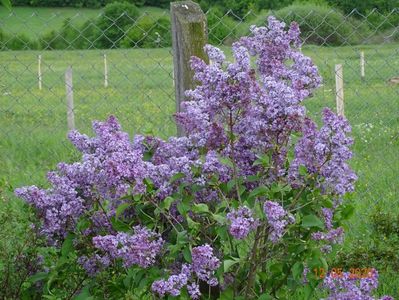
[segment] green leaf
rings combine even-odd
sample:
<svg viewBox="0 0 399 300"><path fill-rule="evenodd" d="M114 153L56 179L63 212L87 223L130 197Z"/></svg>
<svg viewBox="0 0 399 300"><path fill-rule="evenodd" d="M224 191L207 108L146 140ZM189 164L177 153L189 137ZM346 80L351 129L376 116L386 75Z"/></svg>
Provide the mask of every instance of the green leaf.
<svg viewBox="0 0 399 300"><path fill-rule="evenodd" d="M253 197L268 195L269 191L269 188L265 186L260 186L256 188L250 193L249 198L255 198Z"/></svg>
<svg viewBox="0 0 399 300"><path fill-rule="evenodd" d="M177 237L177 244L179 245L183 245L187 243L188 241L188 237L187 232L188 231L184 230L180 232L178 232Z"/></svg>
<svg viewBox="0 0 399 300"><path fill-rule="evenodd" d="M262 165L266 167L270 165L270 160L269 156L265 155L264 155L260 157L253 163L254 166L258 165Z"/></svg>
<svg viewBox="0 0 399 300"><path fill-rule="evenodd" d="M313 227L317 227L321 229L324 229L324 225L323 223L317 216L313 215L306 215L308 216L304 216L302 220L302 227L308 228Z"/></svg>
<svg viewBox="0 0 399 300"><path fill-rule="evenodd" d="M115 217L112 217L111 219L111 223L114 230L124 232L126 232L130 230L130 226L127 224L119 220Z"/></svg>
<svg viewBox="0 0 399 300"><path fill-rule="evenodd" d="M169 210L170 208L170 207L175 200L175 199L169 196L167 197L160 203L160 207L165 210Z"/></svg>
<svg viewBox="0 0 399 300"><path fill-rule="evenodd" d="M190 207L188 204L181 202L177 204L177 208L179 213L184 216L186 216L188 211L189 211Z"/></svg>
<svg viewBox="0 0 399 300"><path fill-rule="evenodd" d="M187 247L183 249L183 256L186 261L186 262L191 263L192 261L191 251L190 251L189 247Z"/></svg>
<svg viewBox="0 0 399 300"><path fill-rule="evenodd" d="M31 283L35 283L39 281L47 278L49 274L50 273L44 272L40 272L35 274L30 277L29 276L29 280Z"/></svg>
<svg viewBox="0 0 399 300"><path fill-rule="evenodd" d="M219 160L221 164L222 162L222 164L232 168L234 167L233 163L229 158L225 157L220 157Z"/></svg>
<svg viewBox="0 0 399 300"><path fill-rule="evenodd" d="M226 218L224 216L217 214L212 214L213 219L218 222L218 223L223 225L224 224L226 223Z"/></svg>
<svg viewBox="0 0 399 300"><path fill-rule="evenodd" d="M207 213L209 212L209 208L206 204L202 203L198 204L195 204L193 207L192 211L196 213Z"/></svg>
<svg viewBox="0 0 399 300"><path fill-rule="evenodd" d="M304 291L305 297L303 297L307 300L311 299L312 296L314 292L314 288L312 288L309 284L305 286Z"/></svg>
<svg viewBox="0 0 399 300"><path fill-rule="evenodd" d="M116 218L119 218L122 213L132 204L128 203L124 202L126 203L123 203L117 207L116 212Z"/></svg>
<svg viewBox="0 0 399 300"><path fill-rule="evenodd" d="M86 217L82 217L82 219L81 217L76 225L76 228L80 231L82 231L88 228L89 228L90 224L90 222Z"/></svg>
<svg viewBox="0 0 399 300"><path fill-rule="evenodd" d="M303 273L304 267L302 262L296 262L293 266L291 270L292 270L292 274L295 281L296 280L298 281L302 279L302 275Z"/></svg>
<svg viewBox="0 0 399 300"><path fill-rule="evenodd" d="M308 173L308 171L306 167L302 165L300 165L299 168L299 174L302 176L306 176Z"/></svg>
<svg viewBox="0 0 399 300"><path fill-rule="evenodd" d="M176 181L185 177L185 174L180 172L175 174L170 178L169 183L172 183Z"/></svg>
<svg viewBox="0 0 399 300"><path fill-rule="evenodd" d="M70 254L69 253L73 252L74 248L73 247L73 241L75 237L75 235L73 234L68 234L66 239L64 241L62 245L61 252L62 256L66 257Z"/></svg>
<svg viewBox="0 0 399 300"><path fill-rule="evenodd" d="M88 285L84 286L79 294L75 297L74 296L74 300L88 300L95 299L91 296L90 291L90 287L91 286Z"/></svg>
<svg viewBox="0 0 399 300"><path fill-rule="evenodd" d="M225 274L229 269L234 265L240 262L240 259L239 258L236 258L232 259L224 260L223 265Z"/></svg>
<svg viewBox="0 0 399 300"><path fill-rule="evenodd" d="M194 221L188 216L186 218L188 225L189 228L192 229L198 229L200 226L200 224Z"/></svg>

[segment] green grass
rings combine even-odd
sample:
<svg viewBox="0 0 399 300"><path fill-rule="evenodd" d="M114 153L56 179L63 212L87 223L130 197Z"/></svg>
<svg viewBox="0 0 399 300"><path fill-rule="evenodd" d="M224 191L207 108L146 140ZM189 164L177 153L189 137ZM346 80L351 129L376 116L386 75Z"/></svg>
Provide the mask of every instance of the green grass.
<svg viewBox="0 0 399 300"><path fill-rule="evenodd" d="M75 8L67 7L60 8L46 7L13 7L11 12L0 6L0 28L7 29L8 32L14 34L24 34L32 39L48 31L59 29L67 18L71 18L73 25L80 25L89 19L95 18L101 14L102 9ZM141 15L147 14L154 18L160 17L168 13L168 10L156 7L143 7L139 8ZM49 29L43 31L44 27Z"/></svg>
<svg viewBox="0 0 399 300"><path fill-rule="evenodd" d="M30 184L44 184L46 170L54 169L58 161L70 161L79 157L65 138L67 131L64 76L64 72L68 65L73 66L75 112L76 128L89 134L92 119L103 120L112 113L119 118L125 130L132 135L139 132L151 131L164 138L175 134L175 126L171 117L175 109L174 90L171 73L173 69L170 49L132 49L128 50L107 50L110 84L108 88L103 87L103 51L40 51L43 59L43 90L39 90L37 84L37 56L40 52L28 51L0 52L0 177L14 187ZM363 47L366 59L366 81L361 81L359 74L359 48L349 47L331 48L307 46L302 50L313 58L324 79L324 84L307 103L310 114L319 117L323 106L335 107L334 65L341 62L344 66L345 112L353 127L353 136L355 141L352 165L359 177L354 197L357 208L355 216L348 225L348 243L363 234L366 240L369 229L367 213L377 205L392 212L398 211L399 189L398 180L399 158L399 85L389 85L386 80L398 75L397 44ZM381 292L398 297L399 282L394 272L381 271Z"/></svg>

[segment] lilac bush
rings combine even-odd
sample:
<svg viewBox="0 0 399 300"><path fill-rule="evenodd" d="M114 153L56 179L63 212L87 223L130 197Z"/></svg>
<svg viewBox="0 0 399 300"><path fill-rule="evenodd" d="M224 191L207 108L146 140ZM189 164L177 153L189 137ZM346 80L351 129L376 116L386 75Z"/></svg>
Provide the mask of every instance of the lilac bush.
<svg viewBox="0 0 399 300"><path fill-rule="evenodd" d="M73 293L81 292L99 297L123 298L133 294L143 299L179 296L183 299L257 299L261 296L271 299L293 294L304 287L312 293L321 283L321 279L311 275L303 283L302 272L321 266L326 267L326 253L343 240L344 234L342 223L353 209L343 196L353 191L356 176L348 164L351 154L350 126L346 120L326 108L323 112L323 124L320 128L307 116L303 101L311 96L322 81L317 68L300 50L299 27L293 23L286 31L285 24L270 16L268 27L252 27L250 36L242 38L232 45L232 62L228 61L224 52L210 45L204 47L213 64L194 57L190 60L197 86L187 92L182 111L175 117L186 133L185 137L172 137L166 140L151 136L135 136L132 140L122 129L116 118L111 116L106 122L93 122L94 138L74 131L68 137L82 154L82 160L71 164L60 163L56 171L48 173L50 188L42 189L34 186L17 189L16 194L35 207L41 222L41 234L47 238L49 244L60 250L61 259L75 261L84 275Z"/></svg>

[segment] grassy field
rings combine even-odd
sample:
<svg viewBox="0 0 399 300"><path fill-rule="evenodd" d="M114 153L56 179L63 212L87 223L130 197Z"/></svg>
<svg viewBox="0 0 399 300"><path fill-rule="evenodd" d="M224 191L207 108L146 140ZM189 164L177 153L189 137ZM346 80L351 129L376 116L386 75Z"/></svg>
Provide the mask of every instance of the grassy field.
<svg viewBox="0 0 399 300"><path fill-rule="evenodd" d="M83 24L87 19L95 18L101 14L102 9L75 8L31 7L13 7L11 12L0 6L0 28L7 29L8 32L15 34L22 33L29 37L37 36L47 32L42 30L47 27L49 31L59 29L62 25L65 19L71 18L73 24L78 25ZM141 15L148 14L155 18L168 14L168 10L155 7L142 7L139 8Z"/></svg>
<svg viewBox="0 0 399 300"><path fill-rule="evenodd" d="M175 126L171 117L175 109L172 75L173 66L170 49L106 50L109 66L109 87L103 87L103 51L96 50L84 51L26 51L0 52L0 179L10 186L9 191L18 186L30 184L45 184L45 172L56 167L57 162L77 159L77 154L66 139L67 130L64 73L68 65L73 66L74 95L76 128L89 134L92 120L103 120L112 113L119 118L125 130L132 134L151 131L155 134L164 138L175 134ZM399 211L399 187L398 180L399 160L399 86L387 84L387 79L399 75L398 44L372 46L329 48L310 46L302 50L313 58L324 79L324 84L307 104L310 114L318 117L323 106L335 107L334 65L341 62L344 66L345 112L353 127L353 135L355 139L353 166L359 177L355 198L357 211L349 226L348 242L362 236L366 239L369 231L368 213L377 207L390 211ZM398 297L399 280L396 276L382 271L380 292ZM366 59L366 80L362 81L359 74L359 50L364 50ZM43 89L39 91L37 80L37 54L42 54ZM23 8L16 8L16 12L24 12ZM93 9L92 14L99 13Z"/></svg>

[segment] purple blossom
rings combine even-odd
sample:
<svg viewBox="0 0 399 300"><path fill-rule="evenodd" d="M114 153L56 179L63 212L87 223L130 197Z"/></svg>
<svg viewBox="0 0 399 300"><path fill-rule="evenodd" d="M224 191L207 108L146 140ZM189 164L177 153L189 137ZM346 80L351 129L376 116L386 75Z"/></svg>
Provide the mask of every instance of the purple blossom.
<svg viewBox="0 0 399 300"><path fill-rule="evenodd" d="M327 233L320 232L316 232L312 234L312 238L315 240L324 241L326 241L332 244L341 244L343 241L344 229L341 227L337 227L339 228L329 230Z"/></svg>
<svg viewBox="0 0 399 300"><path fill-rule="evenodd" d="M256 228L258 224L258 220L255 220L252 215L252 211L246 206L241 206L237 210L233 210L227 214L227 218L231 223L229 227L229 231L231 235L237 239L242 239L246 238L249 233Z"/></svg>
<svg viewBox="0 0 399 300"><path fill-rule="evenodd" d="M267 220L270 227L269 238L273 243L277 243L281 238L284 235L286 226L294 221L292 218L284 209L279 203L271 201L266 201L264 205L264 211L266 215Z"/></svg>
<svg viewBox="0 0 399 300"><path fill-rule="evenodd" d="M121 258L123 261L125 266L129 267L135 264L145 269L155 263L155 259L161 250L164 242L160 235L143 227L137 226L134 229L134 234L130 235L126 233L119 233L115 235L97 236L93 238L93 245L107 254L114 259Z"/></svg>
<svg viewBox="0 0 399 300"><path fill-rule="evenodd" d="M209 285L214 286L218 284L218 280L214 276L215 271L219 268L220 264L220 260L213 255L213 251L212 247L207 244L196 247L192 249L192 269L199 279L204 281L208 283Z"/></svg>
<svg viewBox="0 0 399 300"><path fill-rule="evenodd" d="M193 282L189 285L187 285L187 289L189 294L191 298L191 299L195 300L200 299L201 293L199 289L199 285L198 284Z"/></svg>
<svg viewBox="0 0 399 300"><path fill-rule="evenodd" d="M103 269L107 267L111 264L111 261L108 255L101 256L97 254L93 255L95 256L90 257L90 258L86 256L82 256L78 258L78 263L84 268L88 275L92 277L94 276Z"/></svg>
<svg viewBox="0 0 399 300"><path fill-rule="evenodd" d="M354 190L354 183L357 178L353 171L351 170L346 161L350 159L352 154L349 148L352 144L352 139L345 136L351 131L349 124L342 116L338 116L328 109L324 109L323 114L323 126L318 132L315 123L308 119L305 121L303 129L303 136L298 142L295 149L295 157L291 165L289 173L292 185L301 184L302 179L299 173L299 166L305 166L309 174L314 175L324 193L332 193L340 196Z"/></svg>
<svg viewBox="0 0 399 300"><path fill-rule="evenodd" d="M43 221L40 232L48 238L49 242L56 244L58 239L63 239L69 230L73 230L73 226L83 212L85 208L83 199L78 194L76 190L76 184L72 181L65 177L60 176L53 172L48 173L48 179L53 187L47 190L40 189L35 186L19 188L15 192L17 196L23 199L28 203L34 206L37 210L39 217L41 217Z"/></svg>

